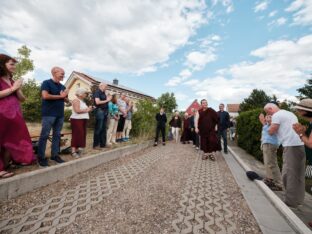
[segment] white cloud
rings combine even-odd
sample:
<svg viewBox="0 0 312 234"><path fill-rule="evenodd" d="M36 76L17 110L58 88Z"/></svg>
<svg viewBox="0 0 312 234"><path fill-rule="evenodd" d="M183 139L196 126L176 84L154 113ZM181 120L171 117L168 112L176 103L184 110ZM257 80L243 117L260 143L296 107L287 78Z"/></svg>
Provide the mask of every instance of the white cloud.
<svg viewBox="0 0 312 234"><path fill-rule="evenodd" d="M226 13L230 13L234 11L234 5L232 0L212 0L211 3L212 1L212 6L216 6L217 4L221 4L222 6L226 8Z"/></svg>
<svg viewBox="0 0 312 234"><path fill-rule="evenodd" d="M276 15L278 11L275 10L275 11L270 12L269 15L270 18L275 16Z"/></svg>
<svg viewBox="0 0 312 234"><path fill-rule="evenodd" d="M276 26L280 26L284 25L287 21L287 19L283 17L281 17L277 19L272 21L267 25L271 27Z"/></svg>
<svg viewBox="0 0 312 234"><path fill-rule="evenodd" d="M197 51L193 51L187 54L186 57L185 65L187 69L182 70L179 75L172 78L165 83L165 86L176 86L184 82L190 77L191 77L193 72L202 70L209 63L214 61L218 58L217 57L215 53L215 49L219 44L222 38L218 35L213 34L206 37L198 40L199 44L199 50Z"/></svg>
<svg viewBox="0 0 312 234"><path fill-rule="evenodd" d="M205 66L207 64L211 62L216 60L216 56L214 52L212 50L208 50L204 52L196 51L190 52L186 57L186 65L196 71L202 70Z"/></svg>
<svg viewBox="0 0 312 234"><path fill-rule="evenodd" d="M156 3L152 0L142 1L137 0L131 1L70 0L66 1L58 0L48 0L44 1L30 0L21 1L20 0L1 1L0 16L0 30L2 37L0 41L1 48L12 55L16 54L18 46L25 44L32 49L32 59L34 59L36 68L48 72L52 66L58 64L66 68L67 72L74 70L89 70L101 72L128 72L141 74L145 72L155 71L158 65L165 63L176 49L184 45L193 34L197 28L207 22L207 11L204 0L186 1L173 0L171 1L161 0Z"/></svg>
<svg viewBox="0 0 312 234"><path fill-rule="evenodd" d="M188 99L189 98L186 94L178 92L175 92L175 96L178 102L179 101L184 101Z"/></svg>
<svg viewBox="0 0 312 234"><path fill-rule="evenodd" d="M298 25L311 25L312 23L312 0L296 0L292 2L286 10L288 12L293 12L293 24Z"/></svg>
<svg viewBox="0 0 312 234"><path fill-rule="evenodd" d="M282 40L270 42L265 46L251 52L251 55L256 57L260 61L254 62L243 62L236 64L224 69L220 69L215 77L209 77L200 81L193 81L188 84L199 98L207 98L219 101L239 102L250 94L251 90L256 88L265 90L270 95L275 94L281 99L293 99L293 95L289 95L289 90L302 86L312 71L312 34L300 38L296 41L288 40Z"/></svg>
<svg viewBox="0 0 312 234"><path fill-rule="evenodd" d="M268 6L268 1L262 1L264 2L259 2L255 5L254 10L254 12L257 12L266 10Z"/></svg>

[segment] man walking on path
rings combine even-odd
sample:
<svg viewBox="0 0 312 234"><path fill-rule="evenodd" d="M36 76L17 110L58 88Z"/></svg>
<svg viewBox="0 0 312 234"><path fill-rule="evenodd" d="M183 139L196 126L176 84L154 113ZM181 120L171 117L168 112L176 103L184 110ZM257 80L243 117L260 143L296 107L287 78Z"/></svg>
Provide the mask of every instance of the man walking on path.
<svg viewBox="0 0 312 234"><path fill-rule="evenodd" d="M94 133L93 148L96 149L100 149L105 147L106 145L107 124L108 108L108 104L111 99L111 96L107 97L106 93L105 93L107 86L108 85L104 83L100 83L98 88L95 92L93 96L95 105L96 106L95 113L95 120L96 118Z"/></svg>
<svg viewBox="0 0 312 234"><path fill-rule="evenodd" d="M285 188L285 201L286 205L296 208L298 205L303 204L305 192L305 165L306 157L304 145L300 138L293 129L294 124L298 123L297 117L291 112L284 110L280 110L276 104L272 103L265 104L264 110L267 114L272 115L272 122L269 131L269 135L277 134L278 139L284 148L283 153L283 159L282 176L283 184Z"/></svg>
<svg viewBox="0 0 312 234"><path fill-rule="evenodd" d="M195 129L196 133L199 133L200 137L200 142L201 150L203 150L204 154L202 158L204 160L208 159L209 158L214 161L215 159L215 154L214 156L215 151L220 151L221 149L217 135L216 131L218 126L219 120L217 112L213 109L212 108L208 108L208 104L207 100L203 99L202 101L201 99L201 104L202 108L199 110L197 115L195 118Z"/></svg>
<svg viewBox="0 0 312 234"><path fill-rule="evenodd" d="M64 102L67 101L68 91L63 84L59 83L63 80L65 73L63 69L59 67L53 67L51 71L52 75L52 79L47 80L43 81L41 86L42 104L42 128L38 144L38 162L41 167L45 167L49 166L46 157L45 158L46 145L51 129L53 129L52 143L51 150L51 159L58 163L63 163L64 161L59 155L60 149L61 131L63 126L64 118Z"/></svg>
<svg viewBox="0 0 312 234"><path fill-rule="evenodd" d="M224 105L222 102L219 106L219 111L217 112L219 117L218 132L218 136L220 143L221 141L221 137L223 140L223 147L224 153L228 154L227 145L227 129L229 128L230 124L230 117L228 112L224 111Z"/></svg>
<svg viewBox="0 0 312 234"><path fill-rule="evenodd" d="M157 113L155 118L156 118L157 123L156 134L154 146L157 146L158 142L159 134L160 131L162 135L162 144L165 145L165 131L167 119L166 114L164 111L164 108L161 108L159 113Z"/></svg>

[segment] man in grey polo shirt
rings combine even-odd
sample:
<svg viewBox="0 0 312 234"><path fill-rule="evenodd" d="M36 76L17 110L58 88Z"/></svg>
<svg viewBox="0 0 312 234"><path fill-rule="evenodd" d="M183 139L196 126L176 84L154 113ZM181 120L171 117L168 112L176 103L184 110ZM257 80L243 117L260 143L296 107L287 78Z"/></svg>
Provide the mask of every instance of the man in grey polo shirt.
<svg viewBox="0 0 312 234"><path fill-rule="evenodd" d="M282 176L283 184L285 188L285 202L288 206L296 208L298 205L303 204L305 191L305 164L306 158L305 151L303 143L300 138L293 129L292 125L298 122L297 117L291 112L285 110L281 110L275 103L269 103L265 105L264 109L267 114L272 115L272 123L268 133L272 135L276 133L279 141L283 147L283 159Z"/></svg>

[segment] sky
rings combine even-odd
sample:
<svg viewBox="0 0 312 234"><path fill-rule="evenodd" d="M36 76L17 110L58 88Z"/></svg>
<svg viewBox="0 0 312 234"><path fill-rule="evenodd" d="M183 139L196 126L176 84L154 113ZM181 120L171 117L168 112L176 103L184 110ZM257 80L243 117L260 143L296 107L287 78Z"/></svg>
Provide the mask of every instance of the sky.
<svg viewBox="0 0 312 234"><path fill-rule="evenodd" d="M217 108L219 103L240 103L255 88L264 90L269 95L275 94L279 100L295 100L298 88L302 87L312 72L312 0L192 0L117 0L113 1L105 0L0 0L0 52L15 56L19 47L26 45L32 50L31 55L36 69L24 78L34 78L39 82L50 78L50 71L53 66L60 66L65 69L66 80L73 70L106 80L118 79L120 84L139 90L157 98L164 92L174 92L178 103L178 110L184 110L196 99L207 99L210 106Z"/></svg>

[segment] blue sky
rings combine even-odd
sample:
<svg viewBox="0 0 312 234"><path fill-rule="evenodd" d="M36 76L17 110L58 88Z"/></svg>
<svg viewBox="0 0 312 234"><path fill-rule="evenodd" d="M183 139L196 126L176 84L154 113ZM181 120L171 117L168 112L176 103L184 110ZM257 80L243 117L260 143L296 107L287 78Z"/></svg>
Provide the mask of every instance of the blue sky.
<svg viewBox="0 0 312 234"><path fill-rule="evenodd" d="M120 83L157 97L166 92L174 92L178 100L179 108L183 110L195 99L206 98L212 107L217 107L219 103L239 103L255 88L263 89L270 95L275 94L280 99L294 100L297 88L303 86L312 71L312 0L265 0L253 1L247 0L167 1L110 1L58 0L54 1L14 0L10 1L0 0L0 51L14 56L18 47L25 44L32 49L32 56L36 69L25 77L34 77L39 82L50 77L49 71L51 67L56 65L64 67L68 76L74 70L108 80L118 78Z"/></svg>

